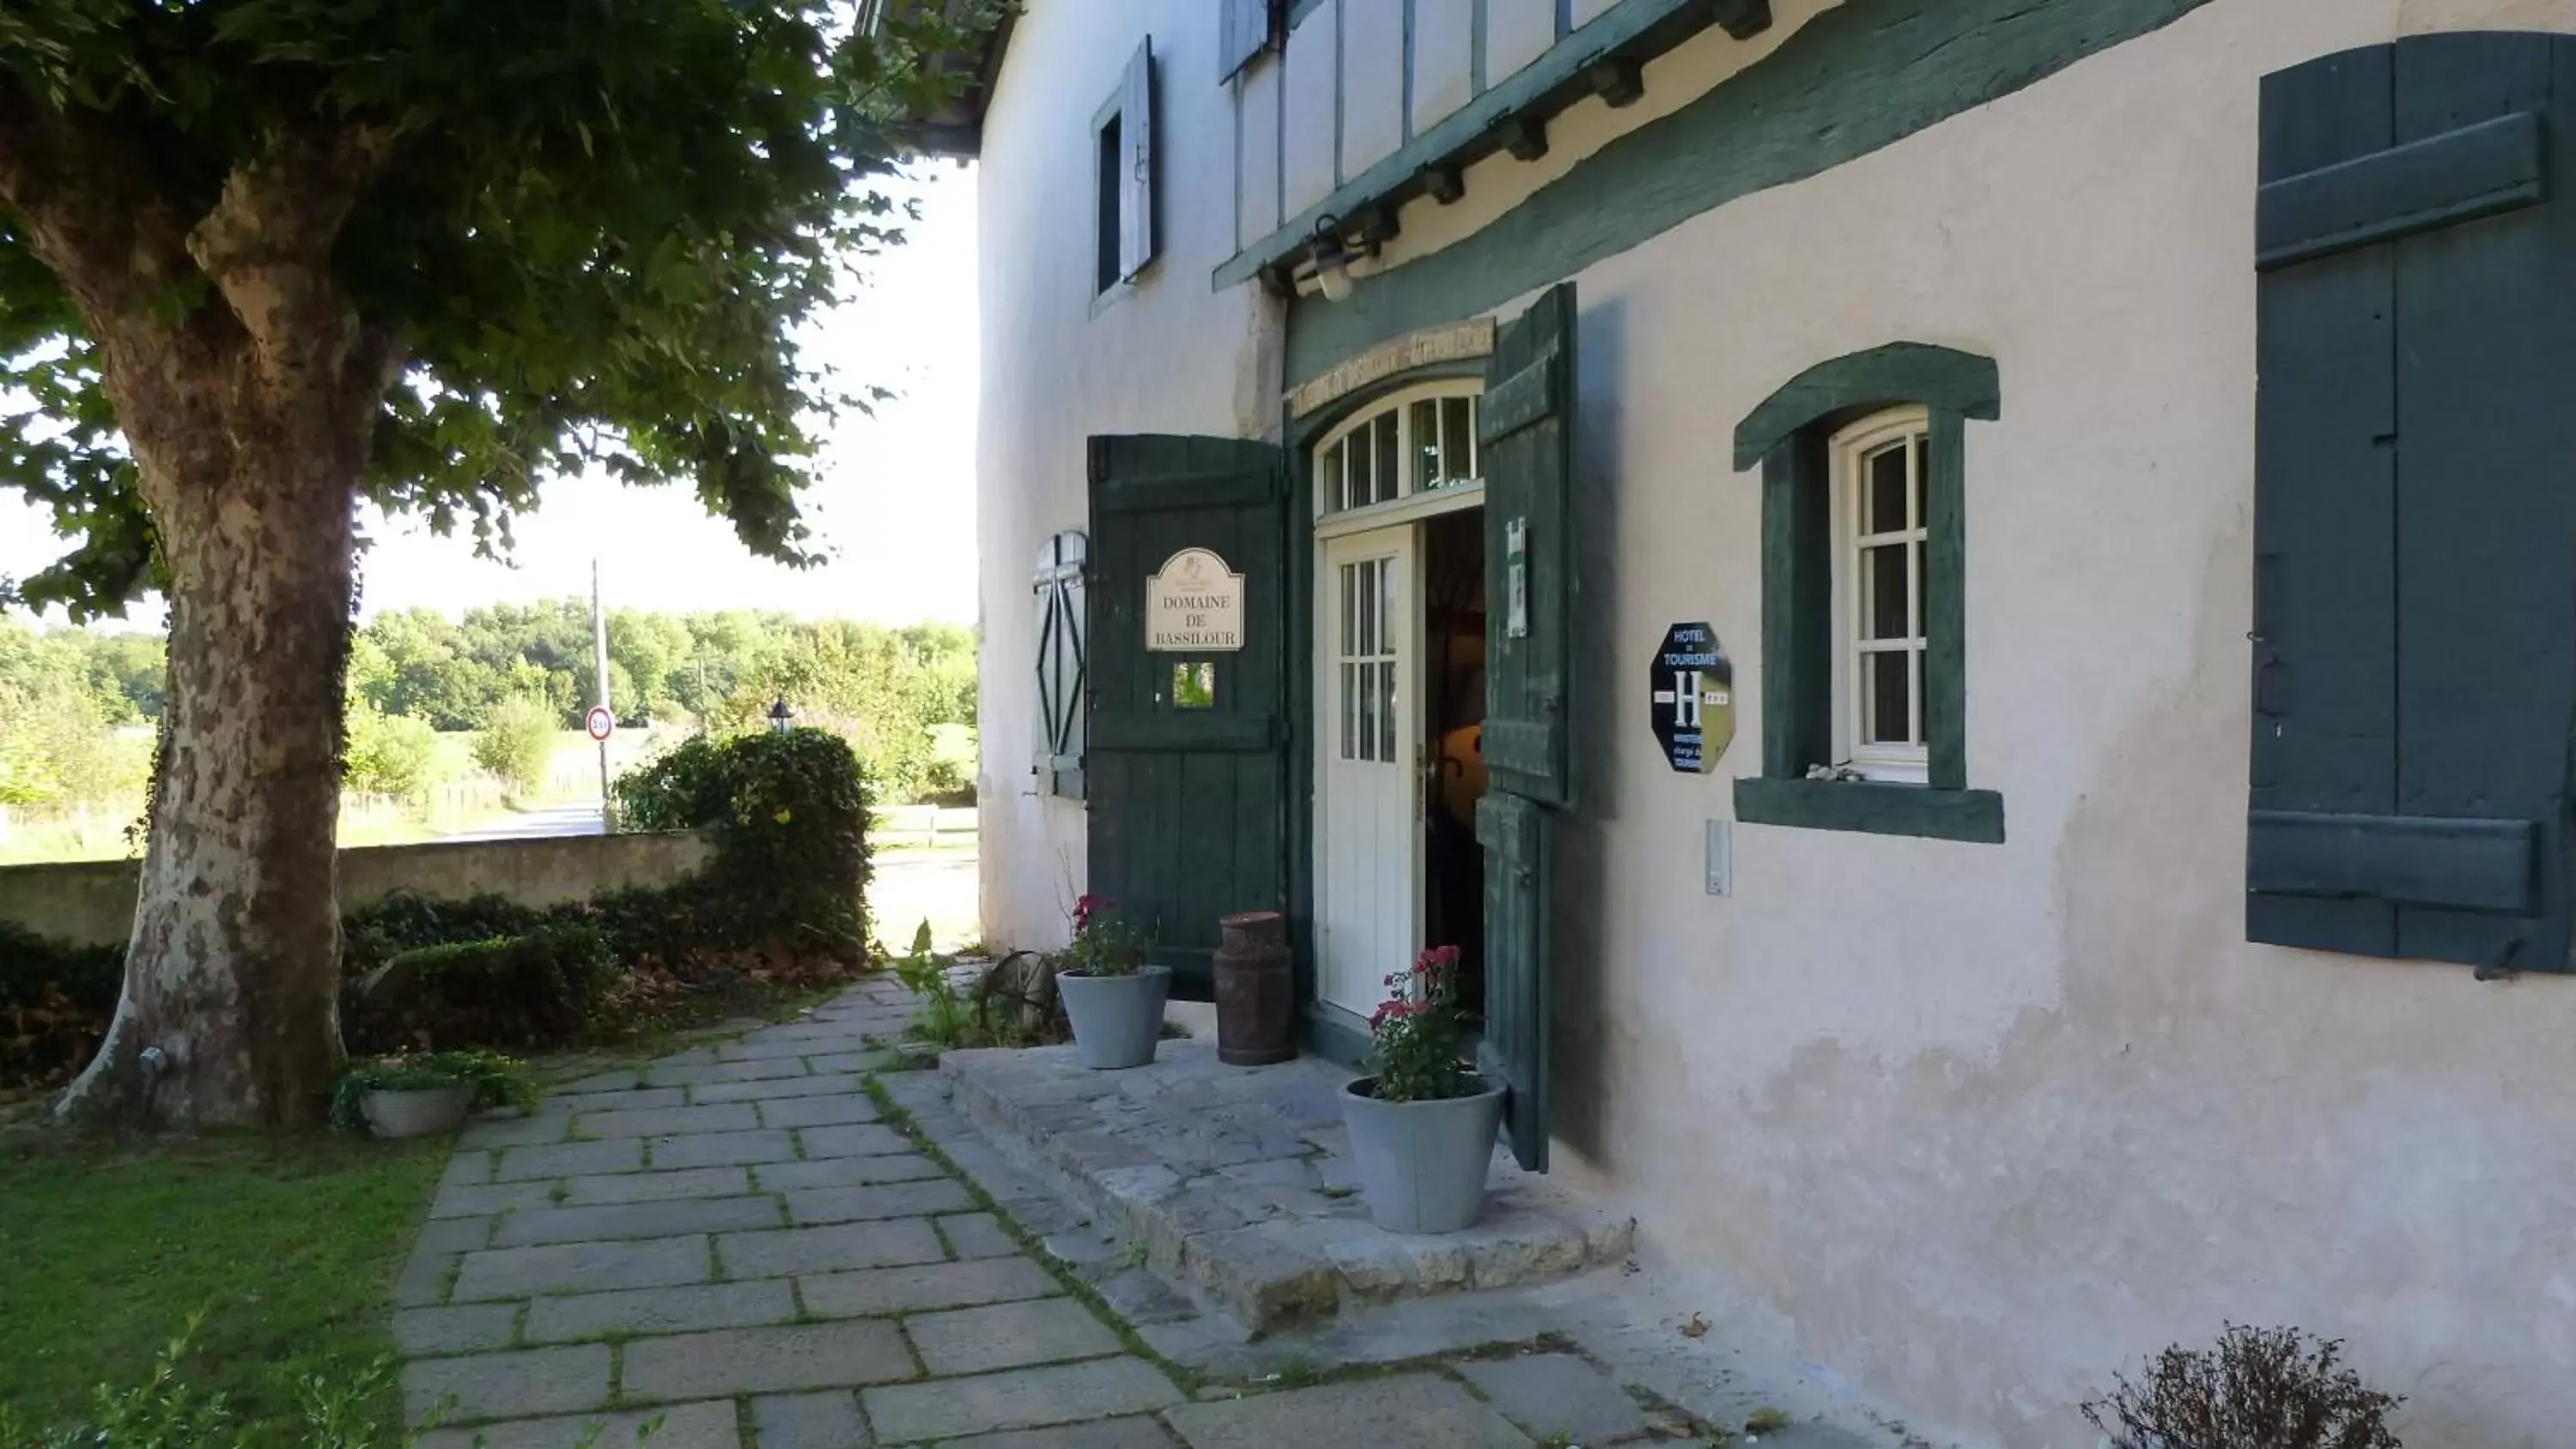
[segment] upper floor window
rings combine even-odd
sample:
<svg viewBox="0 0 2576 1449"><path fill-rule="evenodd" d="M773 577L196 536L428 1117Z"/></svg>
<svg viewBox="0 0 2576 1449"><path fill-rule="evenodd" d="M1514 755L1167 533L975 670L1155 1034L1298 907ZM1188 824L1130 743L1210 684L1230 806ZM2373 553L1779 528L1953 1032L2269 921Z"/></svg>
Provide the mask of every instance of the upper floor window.
<svg viewBox="0 0 2576 1449"><path fill-rule="evenodd" d="M1092 129L1095 170L1095 244L1094 291L1105 297L1134 280L1157 255L1156 155L1154 101L1154 68L1150 37L1128 62L1120 87L1093 117Z"/></svg>
<svg viewBox="0 0 2576 1449"><path fill-rule="evenodd" d="M1835 595L1838 601L1836 717L1840 738L1838 757L1868 778L1923 782L1929 769L1925 721L1928 639L1925 600L1929 530L1926 517L1929 419L1923 408L1901 408L1872 416L1838 432L1832 440L1835 505Z"/></svg>
<svg viewBox="0 0 2576 1449"><path fill-rule="evenodd" d="M1411 389L1356 416L1328 434L1316 452L1315 491L1319 513L1335 513L1392 502L1413 495L1473 482L1481 478L1476 431L1481 382L1460 378Z"/></svg>

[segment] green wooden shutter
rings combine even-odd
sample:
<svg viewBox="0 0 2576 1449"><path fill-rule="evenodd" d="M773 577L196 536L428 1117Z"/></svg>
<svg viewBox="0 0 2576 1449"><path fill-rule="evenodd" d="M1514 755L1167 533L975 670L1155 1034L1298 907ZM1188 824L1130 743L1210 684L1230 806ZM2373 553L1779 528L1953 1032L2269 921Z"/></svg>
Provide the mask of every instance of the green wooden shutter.
<svg viewBox="0 0 2576 1449"><path fill-rule="evenodd" d="M1484 853L1485 1020L1477 1052L1479 1072L1506 1085L1505 1127L1517 1161L1530 1171L1545 1171L1548 1164L1550 1072L1550 901L1553 861L1551 812L1522 796L1491 790L1477 802L1477 834Z"/></svg>
<svg viewBox="0 0 2576 1449"><path fill-rule="evenodd" d="M1570 807L1575 801L1569 754L1570 609L1573 587L1570 503L1575 385L1574 286L1563 283L1542 296L1524 316L1500 330L1488 367L1479 427L1487 491L1485 507L1489 579L1488 708L1480 747L1494 787L1553 806Z"/></svg>
<svg viewBox="0 0 2576 1449"><path fill-rule="evenodd" d="M1490 783L1476 813L1485 871L1485 1025L1478 1051L1479 1069L1508 1085L1504 1122L1516 1157L1528 1170L1544 1171L1548 1162L1553 808L1570 808L1576 797L1570 734L1571 627L1576 295L1572 284L1556 286L1498 333L1480 412L1488 588L1487 705L1480 746Z"/></svg>
<svg viewBox="0 0 2576 1449"><path fill-rule="evenodd" d="M1172 967L1177 999L1211 1001L1218 918L1232 911L1287 908L1285 789L1289 735L1285 705L1287 512L1283 455L1276 447L1231 439L1111 435L1090 439L1091 509L1087 659L1090 691L1086 763L1088 889L1118 899L1122 914L1154 935L1157 960ZM1245 648L1236 652L1187 656L1146 650L1145 583L1175 552L1194 547L1212 549L1245 578ZM1213 665L1213 706L1183 708L1173 671Z"/></svg>
<svg viewBox="0 0 2576 1449"><path fill-rule="evenodd" d="M1156 171L1158 166L1152 44L1150 37L1142 43L1128 65L1123 83L1119 120L1123 173L1119 183L1119 279L1135 278L1158 254Z"/></svg>
<svg viewBox="0 0 2576 1449"><path fill-rule="evenodd" d="M2563 199L2576 158L2549 130L2554 100L2576 101L2576 42L2536 34L2430 35L2325 58L2265 79L2262 115L2254 660L2247 924L2249 940L2377 956L2456 961L2503 969L2566 969L2568 938L2564 828L2576 707L2576 404L2576 206Z"/></svg>

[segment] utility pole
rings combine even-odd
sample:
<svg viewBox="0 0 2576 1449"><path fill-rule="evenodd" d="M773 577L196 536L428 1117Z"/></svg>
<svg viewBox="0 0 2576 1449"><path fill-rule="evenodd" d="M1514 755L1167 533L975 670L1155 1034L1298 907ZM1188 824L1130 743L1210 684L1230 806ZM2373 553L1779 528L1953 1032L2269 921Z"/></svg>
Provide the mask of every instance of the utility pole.
<svg viewBox="0 0 2576 1449"><path fill-rule="evenodd" d="M600 560L595 556L593 564L592 603L596 681L596 702L599 708L613 714L610 698L610 680L605 615L602 600ZM610 784L609 748L607 734L595 731L598 741L601 817L603 834L614 829Z"/></svg>

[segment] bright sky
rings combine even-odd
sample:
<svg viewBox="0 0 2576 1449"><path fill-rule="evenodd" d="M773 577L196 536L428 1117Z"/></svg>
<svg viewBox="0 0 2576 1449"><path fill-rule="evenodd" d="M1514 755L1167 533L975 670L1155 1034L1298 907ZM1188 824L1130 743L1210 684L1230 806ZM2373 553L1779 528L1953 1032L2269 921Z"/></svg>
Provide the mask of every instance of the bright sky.
<svg viewBox="0 0 2576 1449"><path fill-rule="evenodd" d="M592 557L601 557L608 604L679 611L748 606L898 624L927 620L975 622L974 485L977 379L974 175L951 164L925 165L895 191L921 197L923 216L906 245L863 265L866 283L820 326L810 354L854 384L878 384L901 394L870 417L848 417L827 437L804 508L827 564L800 572L755 558L682 487L628 490L602 478L561 479L547 486L540 510L515 522L516 550L510 565L477 560L468 537L439 538L418 522L364 513L362 530L375 541L362 562L365 610L430 606L452 615L478 604L588 595ZM0 490L0 575L24 575L64 551L43 514ZM156 599L129 611L129 622L158 628L162 612Z"/></svg>

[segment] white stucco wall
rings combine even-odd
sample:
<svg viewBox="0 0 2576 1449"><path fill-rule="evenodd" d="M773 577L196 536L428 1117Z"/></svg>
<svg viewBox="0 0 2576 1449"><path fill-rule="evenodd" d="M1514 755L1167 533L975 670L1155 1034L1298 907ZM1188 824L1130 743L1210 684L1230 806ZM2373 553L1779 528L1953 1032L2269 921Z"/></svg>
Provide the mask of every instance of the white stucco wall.
<svg viewBox="0 0 2576 1449"><path fill-rule="evenodd" d="M2258 77L2319 55L2428 28L2576 28L2576 5L2224 0L2170 27L1836 171L1709 213L1580 275L1587 472L1609 557L1578 603L1608 649L1587 679L1592 792L1564 850L1556 1098L1563 1174L1629 1200L1659 1271L1770 1306L1728 1332L1769 1324L1919 1430L2004 1449L2091 1449L2071 1406L2168 1341L2207 1341L2227 1318L2346 1335L2363 1370L2411 1398L2408 1444L2530 1449L2576 1443L2576 980L2475 984L2466 969L2255 948L2242 939L2255 299L2252 253ZM2000 360L2004 419L1968 427L1968 715L1970 783L2004 792L2010 843L1995 847L1737 825L1733 898L1701 892L1703 822L1731 815L1730 775L1760 769L1759 485L1728 460L1733 422L1809 364L1900 338L1952 345ZM1655 756L1639 674L1667 622L1711 619L1739 667L1738 741L1717 777L1677 777Z"/></svg>
<svg viewBox="0 0 2576 1449"><path fill-rule="evenodd" d="M1283 181L1286 215L1293 218L1329 194L1338 183L1335 114L1339 35L1337 6L1321 5L1294 26L1284 51L1286 106L1282 128Z"/></svg>
<svg viewBox="0 0 2576 1449"><path fill-rule="evenodd" d="M978 443L978 544L981 563L981 878L987 936L996 943L1034 947L1063 941L1067 911L1083 880L1083 808L1034 794L1029 768L1037 743L1034 671L1036 636L1030 578L1039 546L1059 529L1087 527L1086 438L1096 433L1139 432L1256 435L1275 425L1276 311L1254 288L1211 293L1208 272L1233 251L1235 115L1232 90L1215 83L1218 9L1204 0L1027 0L987 119L979 178L982 371ZM1162 256L1128 294L1093 313L1091 116L1114 92L1140 38L1151 33L1158 64Z"/></svg>
<svg viewBox="0 0 2576 1449"><path fill-rule="evenodd" d="M1474 0L1415 0L1414 129L1420 133L1473 98L1473 46Z"/></svg>
<svg viewBox="0 0 2576 1449"><path fill-rule="evenodd" d="M1262 60L1247 67L1236 80L1240 154L1238 198L1241 213L1234 245L1238 248L1269 233L1282 224L1280 175L1283 66Z"/></svg>
<svg viewBox="0 0 2576 1449"><path fill-rule="evenodd" d="M1355 177L1402 145L1405 135L1404 93L1406 60L1403 6L1362 4L1345 6L1341 20L1343 65L1341 176Z"/></svg>
<svg viewBox="0 0 2576 1449"><path fill-rule="evenodd" d="M1486 0L1486 83L1490 86L1527 65L1548 49L1556 40L1556 0Z"/></svg>

